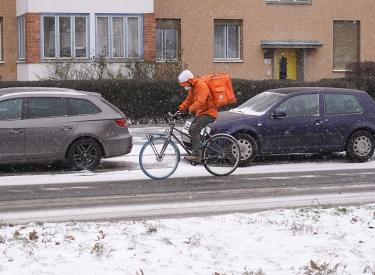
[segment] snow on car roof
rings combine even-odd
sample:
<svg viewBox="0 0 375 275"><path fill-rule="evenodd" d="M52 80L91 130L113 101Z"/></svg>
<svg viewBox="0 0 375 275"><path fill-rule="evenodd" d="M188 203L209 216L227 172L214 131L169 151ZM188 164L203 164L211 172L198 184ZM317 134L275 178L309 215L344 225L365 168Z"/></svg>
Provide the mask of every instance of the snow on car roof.
<svg viewBox="0 0 375 275"><path fill-rule="evenodd" d="M0 98L9 96L20 95L31 95L29 94L38 95L73 95L80 95L87 96L87 94L76 92L52 92L54 93L48 92L41 92L35 91L37 92L20 92L8 93L0 96Z"/></svg>
<svg viewBox="0 0 375 275"><path fill-rule="evenodd" d="M67 88L45 87L13 87L9 88L6 88L0 89L0 97L19 95L29 95L33 94L38 95L73 95L90 96L88 95L96 96L100 96L100 94L98 93L93 92L81 91L76 90Z"/></svg>
<svg viewBox="0 0 375 275"><path fill-rule="evenodd" d="M364 91L352 89L343 88L323 87L287 87L283 88L278 88L267 90L267 92L271 92L278 93L287 94L295 92L305 92L320 91L339 92L364 92Z"/></svg>

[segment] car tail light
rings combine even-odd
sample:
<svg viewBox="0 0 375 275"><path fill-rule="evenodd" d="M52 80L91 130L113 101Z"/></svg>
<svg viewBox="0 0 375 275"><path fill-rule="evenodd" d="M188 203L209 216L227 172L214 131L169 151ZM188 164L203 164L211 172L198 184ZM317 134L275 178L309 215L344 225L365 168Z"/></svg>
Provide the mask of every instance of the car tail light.
<svg viewBox="0 0 375 275"><path fill-rule="evenodd" d="M123 118L125 119L118 119L114 121L121 127L123 127L127 125L127 119Z"/></svg>

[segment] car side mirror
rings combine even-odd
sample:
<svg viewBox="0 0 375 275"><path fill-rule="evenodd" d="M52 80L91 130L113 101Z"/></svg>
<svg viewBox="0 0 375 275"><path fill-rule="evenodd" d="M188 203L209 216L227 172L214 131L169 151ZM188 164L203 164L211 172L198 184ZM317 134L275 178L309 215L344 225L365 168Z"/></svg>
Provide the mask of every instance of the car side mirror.
<svg viewBox="0 0 375 275"><path fill-rule="evenodd" d="M277 110L273 112L271 116L272 116L272 118L278 119L285 118L287 116L286 113L287 112Z"/></svg>

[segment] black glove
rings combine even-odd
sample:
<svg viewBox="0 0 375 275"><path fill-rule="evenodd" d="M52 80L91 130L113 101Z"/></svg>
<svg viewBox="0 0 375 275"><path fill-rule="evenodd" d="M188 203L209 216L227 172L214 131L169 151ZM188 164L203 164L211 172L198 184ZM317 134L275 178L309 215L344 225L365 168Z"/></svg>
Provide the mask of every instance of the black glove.
<svg viewBox="0 0 375 275"><path fill-rule="evenodd" d="M172 110L168 113L174 120L178 120L178 115L181 114L181 113L178 108Z"/></svg>
<svg viewBox="0 0 375 275"><path fill-rule="evenodd" d="M181 113L181 117L184 118L188 116L189 116L189 110L188 109L186 110L185 111Z"/></svg>
<svg viewBox="0 0 375 275"><path fill-rule="evenodd" d="M179 112L179 108L177 108L172 110L171 109L170 114L177 114L175 113Z"/></svg>

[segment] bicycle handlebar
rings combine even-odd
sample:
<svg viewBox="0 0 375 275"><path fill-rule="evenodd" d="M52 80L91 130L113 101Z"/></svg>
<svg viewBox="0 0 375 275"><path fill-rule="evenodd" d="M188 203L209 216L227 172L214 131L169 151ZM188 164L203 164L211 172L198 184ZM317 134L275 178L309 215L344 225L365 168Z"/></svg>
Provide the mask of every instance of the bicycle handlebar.
<svg viewBox="0 0 375 275"><path fill-rule="evenodd" d="M168 112L168 115L171 117L175 117L179 115L180 116L182 116L182 113L179 111L174 112L176 113Z"/></svg>
<svg viewBox="0 0 375 275"><path fill-rule="evenodd" d="M174 112L168 112L168 115L174 119L174 120L178 120L180 118L184 119L185 118L189 115L188 113L179 111L175 111L177 112L172 113Z"/></svg>

